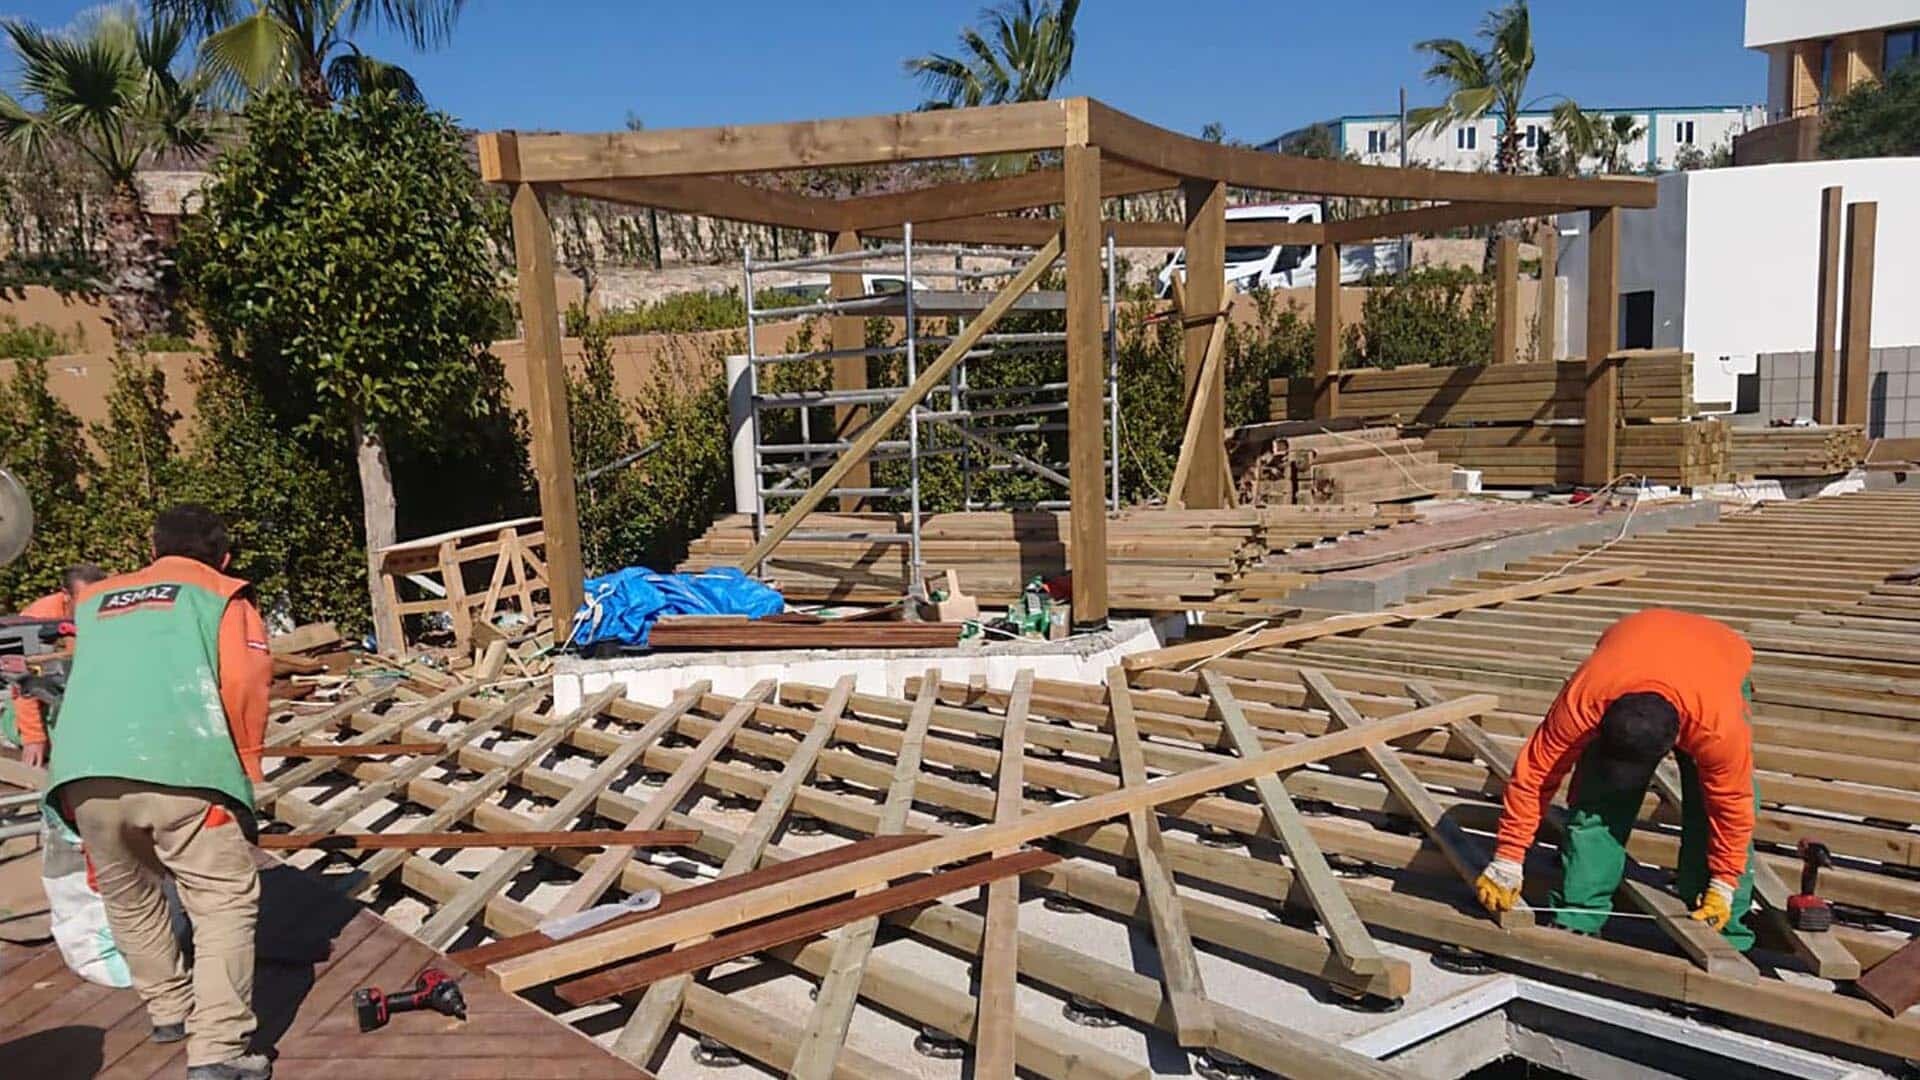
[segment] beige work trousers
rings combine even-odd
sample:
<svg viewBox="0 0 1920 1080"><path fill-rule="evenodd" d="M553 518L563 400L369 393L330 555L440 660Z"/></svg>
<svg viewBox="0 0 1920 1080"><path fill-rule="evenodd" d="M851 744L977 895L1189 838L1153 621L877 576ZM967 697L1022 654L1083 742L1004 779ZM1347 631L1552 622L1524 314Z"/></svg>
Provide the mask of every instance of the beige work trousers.
<svg viewBox="0 0 1920 1080"><path fill-rule="evenodd" d="M251 1005L260 884L250 845L236 822L206 823L213 801L197 790L111 778L72 781L61 790L86 847L113 934L154 1025L186 1022L188 1066L224 1063L246 1054L257 1023ZM172 933L160 876L171 875L194 929L194 964L190 974Z"/></svg>

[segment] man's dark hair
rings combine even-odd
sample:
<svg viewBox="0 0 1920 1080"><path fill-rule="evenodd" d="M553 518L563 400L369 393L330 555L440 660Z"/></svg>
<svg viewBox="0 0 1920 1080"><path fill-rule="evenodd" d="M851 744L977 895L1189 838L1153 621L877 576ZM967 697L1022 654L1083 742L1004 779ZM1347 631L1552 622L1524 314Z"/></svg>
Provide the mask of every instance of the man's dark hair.
<svg viewBox="0 0 1920 1080"><path fill-rule="evenodd" d="M1654 692L1636 692L1623 695L1612 702L1604 712L1592 748L1603 761L1613 780L1607 787L1637 786L1643 790L1660 762L1673 748L1679 731L1679 715L1674 706L1662 695Z"/></svg>
<svg viewBox="0 0 1920 1080"><path fill-rule="evenodd" d="M171 507L157 514L153 529L153 546L156 557L178 556L197 560L217 570L222 568L230 549L226 524L218 514L199 504L183 503Z"/></svg>
<svg viewBox="0 0 1920 1080"><path fill-rule="evenodd" d="M64 590L70 595L76 595L84 587L102 580L109 576L105 571L96 564L83 562L71 565L63 572L62 583Z"/></svg>

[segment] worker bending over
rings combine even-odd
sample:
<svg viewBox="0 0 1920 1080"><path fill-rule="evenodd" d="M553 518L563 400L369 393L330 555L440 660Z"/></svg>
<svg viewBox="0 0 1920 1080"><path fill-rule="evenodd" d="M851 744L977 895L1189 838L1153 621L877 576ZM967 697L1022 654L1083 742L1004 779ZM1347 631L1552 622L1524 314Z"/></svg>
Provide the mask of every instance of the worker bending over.
<svg viewBox="0 0 1920 1080"><path fill-rule="evenodd" d="M75 613L77 642L48 780L48 801L74 826L84 841L112 930L160 1043L186 1039L189 1080L264 1080L272 1073L268 1058L248 1051L257 1024L251 1003L259 887L251 842L253 794L266 722L271 663L263 622L244 582L224 575L229 556L226 525L206 508L182 504L160 513L153 529L154 563L137 572L106 579L82 592ZM195 963L190 974L169 927L160 876L172 877L194 929Z"/></svg>
<svg viewBox="0 0 1920 1080"><path fill-rule="evenodd" d="M1574 772L1562 849L1562 881L1550 898L1558 926L1581 933L1596 934L1604 924L1628 863L1627 843L1655 770L1671 750L1678 759L1682 796L1677 892L1693 907L1692 918L1707 923L1743 953L1753 945L1754 934L1744 923L1752 891L1752 839L1757 805L1748 714L1752 649L1735 630L1701 615L1650 608L1617 621L1600 638L1593 652L1564 686L1544 720L1523 746L1506 789L1495 856L1476 883L1478 898L1492 913L1504 912L1520 901L1525 855L1567 772Z"/></svg>
<svg viewBox="0 0 1920 1080"><path fill-rule="evenodd" d="M44 767L48 754L47 716L41 701L15 689L10 702L0 702L0 710L11 707L11 733L22 747L21 762L34 767ZM69 566L62 576L62 588L29 604L20 613L21 618L66 621L72 619L75 608L75 597L87 586L107 578L106 573L93 563L82 563Z"/></svg>

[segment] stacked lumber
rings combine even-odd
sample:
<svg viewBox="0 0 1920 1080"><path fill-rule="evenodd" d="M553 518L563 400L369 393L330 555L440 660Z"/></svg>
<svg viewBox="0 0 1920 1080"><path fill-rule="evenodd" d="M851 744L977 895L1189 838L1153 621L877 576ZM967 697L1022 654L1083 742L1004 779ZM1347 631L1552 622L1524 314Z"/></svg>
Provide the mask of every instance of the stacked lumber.
<svg viewBox="0 0 1920 1080"><path fill-rule="evenodd" d="M1571 424L1531 425L1433 429L1425 433L1425 444L1448 462L1483 472L1483 482L1492 486L1539 486L1580 483L1585 427ZM1721 482L1729 477L1729 426L1716 418L1669 423L1632 424L1619 429L1615 472L1645 476L1649 482L1689 487Z"/></svg>
<svg viewBox="0 0 1920 1080"><path fill-rule="evenodd" d="M1450 367L1409 366L1389 370L1357 369L1339 372L1337 417L1398 418L1404 423L1438 427L1477 422L1530 422L1581 418L1584 413L1585 361ZM1668 350L1620 352L1620 415L1627 420L1675 419L1693 415L1691 354ZM1276 418L1311 416L1314 396L1313 378L1274 379L1270 388Z"/></svg>
<svg viewBox="0 0 1920 1080"><path fill-rule="evenodd" d="M1255 425L1235 431L1228 451L1241 503L1257 506L1351 504L1403 501L1443 494L1451 489L1451 467L1417 437L1406 437L1397 426L1352 427L1344 431L1312 421Z"/></svg>
<svg viewBox="0 0 1920 1080"><path fill-rule="evenodd" d="M1203 510L1129 509L1108 522L1108 556L1111 603L1119 609L1150 610L1223 601L1232 604L1277 600L1304 578L1261 567L1269 554L1415 519L1408 508L1365 504ZM922 560L929 573L954 571L964 592L990 604L1011 603L1034 576L1053 577L1068 571L1069 516L1063 511L938 513L922 519ZM765 564L765 579L792 601L895 600L907 591L907 546L865 539L822 540L803 537L782 542ZM723 517L692 545L682 572L737 565L754 543L752 520L745 514ZM813 514L795 531L879 536L908 530L902 515L885 513Z"/></svg>
<svg viewBox="0 0 1920 1080"><path fill-rule="evenodd" d="M1866 459L1869 442L1863 425L1828 425L1824 426L1740 428L1731 430L1731 472L1738 477L1793 477L1843 474L1861 465Z"/></svg>

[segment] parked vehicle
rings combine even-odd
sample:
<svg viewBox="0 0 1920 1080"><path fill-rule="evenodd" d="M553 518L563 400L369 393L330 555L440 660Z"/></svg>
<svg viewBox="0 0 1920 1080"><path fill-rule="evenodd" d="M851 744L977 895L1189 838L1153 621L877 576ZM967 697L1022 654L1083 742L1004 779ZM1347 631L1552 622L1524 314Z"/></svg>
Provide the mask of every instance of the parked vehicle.
<svg viewBox="0 0 1920 1080"><path fill-rule="evenodd" d="M1229 245L1225 250L1226 280L1229 288L1242 292L1257 288L1278 289L1312 286L1316 278L1315 247L1311 245L1284 244L1276 245ZM1398 272L1404 265L1401 245L1391 241L1341 247L1341 282L1354 283L1372 274ZM1295 223L1318 223L1323 220L1321 206L1315 202L1229 207L1225 215L1227 221L1277 221ZM1170 296L1173 274L1184 269L1184 251L1174 253L1159 275L1158 296Z"/></svg>

